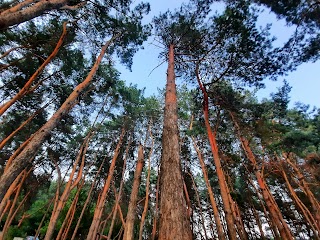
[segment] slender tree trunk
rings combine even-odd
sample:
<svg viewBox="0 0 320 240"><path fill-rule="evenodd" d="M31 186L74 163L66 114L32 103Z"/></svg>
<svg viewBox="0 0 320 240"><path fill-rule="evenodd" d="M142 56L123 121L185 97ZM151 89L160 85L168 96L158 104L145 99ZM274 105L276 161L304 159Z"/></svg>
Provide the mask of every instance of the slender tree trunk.
<svg viewBox="0 0 320 240"><path fill-rule="evenodd" d="M19 24L32 19L41 15L48 11L53 10L58 10L64 7L68 6L69 0L48 0L44 1L32 0L25 0L12 7L0 13L0 29L5 29L16 24Z"/></svg>
<svg viewBox="0 0 320 240"><path fill-rule="evenodd" d="M236 202L232 199L231 194L228 194L229 199L231 208L235 223L236 223L238 234L241 240L247 240L248 238L247 232L246 232L244 224L242 220L241 213L239 208ZM229 186L230 186L232 192L234 191L232 187L231 179L228 173L225 174L227 180L226 181L228 185Z"/></svg>
<svg viewBox="0 0 320 240"><path fill-rule="evenodd" d="M153 225L152 229L151 240L155 240L156 238L157 228L157 224L159 209L158 210L159 200L159 194L160 182L159 171L158 174L156 189L155 196L156 194L156 201L154 210Z"/></svg>
<svg viewBox="0 0 320 240"><path fill-rule="evenodd" d="M62 240L66 238L69 230L69 228L73 220L74 216L80 193L84 184L84 180L82 179L77 188L77 190L76 194L71 203L67 213L57 235L56 240Z"/></svg>
<svg viewBox="0 0 320 240"><path fill-rule="evenodd" d="M15 212L14 209L17 202L23 185L25 180L29 174L32 170L32 168L28 171L25 169L22 173L21 179L16 190L14 199L12 203L5 223L2 232L4 238L12 222L14 217L21 206L21 203L17 208ZM31 192L27 193L23 201L21 202L24 202L29 194ZM1 238L0 236L0 240L2 240Z"/></svg>
<svg viewBox="0 0 320 240"><path fill-rule="evenodd" d="M149 131L152 142L148 158L148 170L146 182L146 191L144 209L141 218L140 224L139 235L139 240L142 240L143 230L144 224L148 209L149 203L149 193L150 183L151 165L151 158L153 151L154 140L152 135L150 127L149 126Z"/></svg>
<svg viewBox="0 0 320 240"><path fill-rule="evenodd" d="M188 190L186 185L184 181L183 184L183 185L185 196L187 207L187 215L190 220L191 214L192 216L192 211L191 202L189 196Z"/></svg>
<svg viewBox="0 0 320 240"><path fill-rule="evenodd" d="M178 124L176 86L175 84L174 61L174 47L171 43L169 47L167 79L165 99L164 124L162 138L162 152L160 176L160 215L159 240L166 240L170 239L181 240L185 240L192 239L192 234L190 226L190 218L188 220L186 202L183 193L183 181L181 167Z"/></svg>
<svg viewBox="0 0 320 240"><path fill-rule="evenodd" d="M56 203L51 216L47 230L44 240L51 240L53 235L56 224L61 212L63 209L69 197L70 193L78 184L82 177L82 171L84 167L85 157L86 152L88 148L89 141L91 136L91 131L87 136L82 145L80 148L78 155L74 164L68 181L66 185L62 194ZM81 164L78 171L78 174L75 180L73 179L78 165L80 161L81 159Z"/></svg>
<svg viewBox="0 0 320 240"><path fill-rule="evenodd" d="M252 202L252 200L250 200L251 210L252 208L253 214L254 216L260 232L260 236L261 240L265 240L266 239L264 233L260 219L259 215L257 211L253 205Z"/></svg>
<svg viewBox="0 0 320 240"><path fill-rule="evenodd" d="M268 215L268 212L266 208L263 200L260 196L260 194L259 193L263 190L259 191L256 187L255 184L252 179L249 173L249 177L248 179L251 185L255 190L259 199L261 206L263 209L264 214L266 219L267 220L274 237L276 240L280 240L279 231L278 233L277 225L272 221L272 217L270 217L270 211Z"/></svg>
<svg viewBox="0 0 320 240"><path fill-rule="evenodd" d="M211 187L206 167L201 153L193 137L192 138L193 144L198 156L204 178L208 192L211 205L212 208L215 221L218 235L219 240L223 240L225 239L225 235L223 230L223 226L222 226L218 208L214 197L214 194Z"/></svg>
<svg viewBox="0 0 320 240"><path fill-rule="evenodd" d="M22 123L21 123L19 127L12 132L4 139L0 142L0 150L7 144L10 139L14 136L23 128L30 122L40 113L52 102L50 101L42 107L36 111L30 116Z"/></svg>
<svg viewBox="0 0 320 240"><path fill-rule="evenodd" d="M123 138L125 134L125 128L122 128L122 129L118 143L115 150L114 155L111 161L110 167L109 168L109 172L104 185L103 189L97 202L92 222L87 236L87 240L90 240L95 239L98 232L98 229L100 225L102 215L106 200L107 194L109 190L115 167L116 161L120 152L120 146L121 148Z"/></svg>
<svg viewBox="0 0 320 240"><path fill-rule="evenodd" d="M131 193L130 198L126 220L126 223L124 233L123 240L133 240L134 238L134 223L136 216L136 211L138 195L139 188L141 180L141 176L144 164L144 153L143 146L139 144L138 155L138 159L135 172L134 175L134 179Z"/></svg>
<svg viewBox="0 0 320 240"><path fill-rule="evenodd" d="M1 202L7 190L11 184L14 180L27 165L29 160L33 158L42 144L50 133L57 125L63 117L67 115L73 106L80 94L85 88L89 86L101 62L103 57L106 50L119 35L115 35L103 46L99 55L94 65L85 80L77 86L62 105L56 112L47 122L44 126L39 129L32 137L30 141L16 158L12 162L8 169L4 172L0 178L0 200Z"/></svg>
<svg viewBox="0 0 320 240"><path fill-rule="evenodd" d="M96 240L104 239L108 239L108 236L103 235L103 234L106 224L113 214L118 211L117 204L114 204L114 206L112 210L108 216L107 216L105 220L101 221L99 229L97 235ZM116 190L114 187L115 194L115 196L118 196L117 192L115 190Z"/></svg>
<svg viewBox="0 0 320 240"><path fill-rule="evenodd" d="M201 221L202 228L205 236L205 239L208 240L208 239L205 223L206 222L203 215L202 206L200 199L199 192L198 194L198 189L195 182L193 177L191 173L189 173L189 174L191 178L192 182L195 192L198 205L200 213Z"/></svg>
<svg viewBox="0 0 320 240"><path fill-rule="evenodd" d="M290 160L290 154L284 154L285 159L288 164L293 168L297 175L298 180L300 184L301 189L304 191L308 198L311 204L313 214L316 220L318 230L319 228L320 230L320 206L319 202L315 197L311 190L310 189L308 184L304 176L294 162Z"/></svg>
<svg viewBox="0 0 320 240"><path fill-rule="evenodd" d="M0 223L5 214L9 209L10 208L12 203L11 200L7 200L6 203L5 207L4 207L3 211L0 216Z"/></svg>
<svg viewBox="0 0 320 240"><path fill-rule="evenodd" d="M65 37L67 33L67 22L63 22L63 31L61 36L55 48L51 54L49 56L36 71L29 79L25 84L23 87L12 99L0 106L0 116L10 107L17 101L21 99L28 91L33 83L39 75L51 61L57 54L63 43ZM1 23L1 18L0 20L0 25Z"/></svg>
<svg viewBox="0 0 320 240"><path fill-rule="evenodd" d="M120 202L121 198L122 191L124 183L124 177L126 168L127 158L130 146L131 146L131 137L129 143L126 148L124 160L122 174L121 181L119 189L119 193L117 194L115 186L113 186L114 190L115 198L116 199L115 203L114 210L111 223L108 234L107 239L110 240L112 235L114 225L114 221L115 222L118 210L118 206Z"/></svg>
<svg viewBox="0 0 320 240"><path fill-rule="evenodd" d="M241 132L241 130L234 112L229 111L230 116L234 124L236 130L241 142L244 151L247 157L253 166L254 171L260 188L262 192L262 195L265 201L271 216L272 220L277 226L280 232L281 237L284 239L293 239L292 234L287 224L284 220L279 208L276 203L272 195L269 190L267 185L260 171L259 170L257 162L255 156L252 151L248 141Z"/></svg>
<svg viewBox="0 0 320 240"><path fill-rule="evenodd" d="M101 171L103 166L106 159L105 157L102 162L99 167L99 168L95 175L94 179L91 185L89 192L88 192L86 200L84 204L81 212L74 230L73 234L71 238L71 240L74 240L75 238L79 227L83 216L87 207L88 203L89 204L91 197L91 195L97 180L97 178Z"/></svg>
<svg viewBox="0 0 320 240"><path fill-rule="evenodd" d="M312 229L314 236L316 239L320 239L318 234L320 231L320 229L318 228L316 220L314 218L307 207L304 204L297 195L290 183L286 173L284 169L282 169L281 172L283 177L285 181L290 194L296 205L301 212L303 216L309 224Z"/></svg>
<svg viewBox="0 0 320 240"><path fill-rule="evenodd" d="M54 202L55 198L54 196L50 201L47 208L45 213L44 214L38 227L34 236L35 238L39 237L40 233L40 231L44 222L49 211L53 202Z"/></svg>
<svg viewBox="0 0 320 240"><path fill-rule="evenodd" d="M118 198L120 201L121 193L121 192L119 188L119 193L117 193L115 186L113 186L114 190L115 197L116 201L115 201L112 213L112 218L111 223L110 225L108 234L107 239L110 240L112 236L114 225L118 211L118 203L119 205ZM103 233L106 223L105 221L104 227L102 229L102 233ZM120 189L122 184L123 182L123 178L120 186Z"/></svg>
<svg viewBox="0 0 320 240"><path fill-rule="evenodd" d="M203 94L203 108L205 124L208 136L209 141L213 156L217 175L220 188L221 196L224 208L225 216L227 224L228 231L228 235L230 240L236 240L237 236L236 227L232 212L231 205L229 199L229 191L228 187L226 183L225 176L221 164L219 153L218 145L216 139L216 132L213 133L210 125L209 116L209 101L207 93L205 88L202 83L200 78L198 65L197 64L196 75L197 79L200 89Z"/></svg>
<svg viewBox="0 0 320 240"><path fill-rule="evenodd" d="M0 223L4 214L8 208L7 207L9 201L10 203L10 196L17 190L18 184L21 178L23 177L24 171L22 171L17 177L14 181L10 186L4 197L1 202L0 207Z"/></svg>

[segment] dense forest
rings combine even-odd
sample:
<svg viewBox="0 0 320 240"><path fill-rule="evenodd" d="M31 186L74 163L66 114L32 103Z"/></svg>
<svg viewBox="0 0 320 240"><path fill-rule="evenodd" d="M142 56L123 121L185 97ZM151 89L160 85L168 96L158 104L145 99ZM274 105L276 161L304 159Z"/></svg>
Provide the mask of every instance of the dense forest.
<svg viewBox="0 0 320 240"><path fill-rule="evenodd" d="M290 104L290 78L268 98L262 100L256 96L257 90L263 88L265 81L278 81L304 63L317 61L320 56L320 2L316 0L270 0L190 0L177 9L171 9L154 17L150 23L144 20L153 4L127 0L2 0L0 4L0 234L0 240L31 236L46 240L87 239L140 239L162 240L213 239L320 239L320 109L310 107L303 103ZM131 70L134 55L151 37L161 50L160 61L167 64L166 88L148 97L143 90L121 78L116 62ZM267 9L296 30L282 46L275 46L275 37L270 34L270 25L260 27L257 22L262 9ZM225 7L221 12L214 11L216 3ZM177 76L181 84L175 85Z"/></svg>

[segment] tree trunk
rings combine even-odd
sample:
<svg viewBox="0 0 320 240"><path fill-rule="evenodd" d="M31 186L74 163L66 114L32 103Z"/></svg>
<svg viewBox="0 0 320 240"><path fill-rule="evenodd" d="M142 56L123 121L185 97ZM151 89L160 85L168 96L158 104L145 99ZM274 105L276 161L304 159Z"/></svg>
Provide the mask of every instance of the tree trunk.
<svg viewBox="0 0 320 240"><path fill-rule="evenodd" d="M10 209L5 223L2 232L4 238L6 234L6 233L12 222L14 217L21 206L21 204L20 203L15 212L14 209L17 202L23 185L25 180L32 170L32 168L28 171L25 169L22 173L21 179L16 190L15 196ZM22 201L23 202L25 201L30 192L28 192ZM0 239L1 240L1 236Z"/></svg>
<svg viewBox="0 0 320 240"><path fill-rule="evenodd" d="M78 184L82 177L82 172L84 167L85 157L86 152L88 148L89 143L91 136L92 136L90 131L80 148L78 155L75 162L74 162L72 170L70 174L69 179L66 185L62 194L54 206L47 230L44 240L51 240L53 235L56 224L61 212L63 209L69 197L70 193ZM78 165L80 161L81 159L81 163L75 180L73 179Z"/></svg>
<svg viewBox="0 0 320 240"><path fill-rule="evenodd" d="M7 209L8 203L9 201L10 203L10 198L13 193L17 190L19 181L23 177L24 171L22 171L16 178L14 181L10 186L8 190L5 195L0 204L0 223L4 214L8 208Z"/></svg>
<svg viewBox="0 0 320 240"><path fill-rule="evenodd" d="M65 218L59 230L56 240L62 240L66 239L72 222L74 218L74 215L76 211L76 207L79 199L79 196L80 194L85 181L82 179L80 183L78 185L76 194L71 203Z"/></svg>
<svg viewBox="0 0 320 240"><path fill-rule="evenodd" d="M145 203L143 212L141 217L139 233L139 240L142 240L143 230L144 224L148 209L149 203L149 193L150 183L151 165L151 159L153 151L153 148L154 142L150 127L149 128L150 135L152 142L148 158L148 172L146 182L146 188Z"/></svg>
<svg viewBox="0 0 320 240"><path fill-rule="evenodd" d="M199 159L202 171L208 192L210 201L212 208L215 221L218 235L219 240L223 240L225 239L225 235L223 229L223 228L219 214L219 211L214 197L214 193L213 192L210 184L208 175L204 160L203 159L202 155L193 137L192 138L193 144L198 156L198 160Z"/></svg>
<svg viewBox="0 0 320 240"><path fill-rule="evenodd" d="M299 184L301 188L304 192L308 198L311 204L313 214L316 220L317 228L320 229L320 205L318 201L310 189L308 184L306 181L304 176L294 162L290 160L290 154L285 155L284 153L285 157L284 155L286 161L294 170L297 174L297 177L300 184Z"/></svg>
<svg viewBox="0 0 320 240"><path fill-rule="evenodd" d="M106 200L107 194L109 190L115 167L116 163L116 161L120 152L120 150L125 132L125 128L122 128L121 134L112 159L111 162L109 169L108 175L105 182L103 189L97 202L92 222L87 236L87 240L91 240L96 238L101 221L101 219Z"/></svg>
<svg viewBox="0 0 320 240"><path fill-rule="evenodd" d="M185 240L192 239L192 234L190 226L190 220L187 216L187 211L186 202L183 193L183 181L181 167L178 126L177 103L175 79L174 66L174 47L171 43L169 47L169 54L165 100L164 118L164 122L162 138L162 153L160 175L160 215L159 240L166 240L170 239L181 240Z"/></svg>
<svg viewBox="0 0 320 240"><path fill-rule="evenodd" d="M67 115L73 106L80 94L91 82L101 62L103 57L106 50L117 37L119 35L115 35L103 46L99 55L94 65L85 80L77 86L62 105L56 112L32 137L30 141L16 158L12 162L8 169L4 172L0 178L0 200L1 202L7 190L11 184L14 180L27 165L29 160L33 158L42 144L50 133L59 123L62 118Z"/></svg>
<svg viewBox="0 0 320 240"><path fill-rule="evenodd" d="M156 201L154 209L153 225L152 229L151 240L155 240L156 239L157 227L157 223L159 211L158 207L159 203L159 194L160 182L159 171L158 174L156 189L155 193L156 197Z"/></svg>
<svg viewBox="0 0 320 240"><path fill-rule="evenodd" d="M203 94L203 108L205 124L208 136L209 141L213 156L217 175L220 188L221 196L224 208L225 216L227 224L228 231L228 235L230 240L236 240L237 236L236 229L228 194L230 194L228 187L226 183L225 176L222 168L219 154L218 145L216 139L216 133L213 133L210 125L209 118L209 101L207 93L205 88L202 83L200 78L198 66L197 65L196 74L197 80L200 88Z"/></svg>
<svg viewBox="0 0 320 240"><path fill-rule="evenodd" d="M208 239L205 223L206 222L203 215L202 206L199 194L198 189L195 182L193 177L191 173L189 173L189 174L191 178L192 182L195 192L198 205L201 219L201 223L203 232L205 236L205 240L209 240Z"/></svg>
<svg viewBox="0 0 320 240"><path fill-rule="evenodd" d="M141 176L144 164L144 153L142 145L139 145L138 154L138 159L135 172L134 175L134 179L131 193L130 198L126 220L125 230L124 233L123 240L133 240L134 238L134 222L136 217L136 213L138 194L139 188L141 180Z"/></svg>
<svg viewBox="0 0 320 240"><path fill-rule="evenodd" d="M305 205L300 199L297 195L290 183L286 173L284 169L282 169L281 172L283 177L285 181L290 194L295 203L297 208L300 209L301 212L303 216L309 224L312 229L314 236L316 239L320 239L318 234L320 231L320 229L318 229L317 223L313 216L312 215L309 210Z"/></svg>
<svg viewBox="0 0 320 240"><path fill-rule="evenodd" d="M5 29L16 24L19 24L32 19L41 15L48 11L57 9L58 10L62 8L68 4L69 0L48 0L44 1L32 0L25 0L12 7L0 13L0 30Z"/></svg>
<svg viewBox="0 0 320 240"><path fill-rule="evenodd" d="M124 179L126 167L128 152L131 145L131 139L130 137L129 143L126 148L124 160L122 174L121 181L119 189L119 193L117 194L115 186L113 186L114 190L115 198L116 201L115 202L114 210L111 223L108 234L107 239L110 240L111 240L112 233L118 210L118 206L120 202L121 198L122 191L125 179ZM102 232L104 230L103 228Z"/></svg>
<svg viewBox="0 0 320 240"><path fill-rule="evenodd" d="M93 180L89 191L81 212L74 230L73 234L71 238L71 240L74 240L75 238L79 227L83 216L87 207L88 203L89 204L92 192L96 183L98 175L99 175L106 159L107 158L104 158L97 171Z"/></svg>
<svg viewBox="0 0 320 240"><path fill-rule="evenodd" d="M268 215L268 212L265 206L265 203L262 198L261 198L259 193L262 192L257 189L255 184L252 179L250 174L248 174L248 179L251 185L255 190L261 206L263 209L264 214L266 219L268 222L270 228L273 234L275 240L280 240L279 232L278 231L276 224L273 222L271 217L270 216L270 212Z"/></svg>
<svg viewBox="0 0 320 240"><path fill-rule="evenodd" d="M36 111L31 115L23 122L21 123L19 127L12 132L4 139L0 142L0 150L5 146L12 137L16 135L16 133L20 131L23 128L30 122L49 105L52 101L50 101L42 107Z"/></svg>
<svg viewBox="0 0 320 240"><path fill-rule="evenodd" d="M261 240L265 240L266 239L264 233L262 225L260 219L260 217L252 202L251 198L250 201L250 203L252 211L254 216L259 229L260 235Z"/></svg>
<svg viewBox="0 0 320 240"><path fill-rule="evenodd" d="M39 75L51 61L57 54L59 50L63 43L65 37L67 33L67 22L63 22L63 31L61 36L55 48L51 54L49 56L29 79L18 93L11 99L5 103L1 106L0 107L0 116L10 107L17 101L21 99L28 91L33 83Z"/></svg>
<svg viewBox="0 0 320 240"><path fill-rule="evenodd" d="M235 113L229 111L230 116L233 122L244 151L247 157L253 166L254 172L256 176L258 184L261 190L263 197L271 216L271 221L274 222L278 229L282 238L285 239L293 239L292 234L287 224L284 220L279 208L270 191L260 171L259 170L257 162L255 156L252 151L248 141L241 132L239 124L236 118Z"/></svg>

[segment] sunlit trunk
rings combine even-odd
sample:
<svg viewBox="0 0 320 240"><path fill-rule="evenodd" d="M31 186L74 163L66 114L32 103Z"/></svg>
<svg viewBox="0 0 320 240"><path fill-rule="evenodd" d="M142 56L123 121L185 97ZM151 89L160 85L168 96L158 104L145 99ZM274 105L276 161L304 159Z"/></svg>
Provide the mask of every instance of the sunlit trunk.
<svg viewBox="0 0 320 240"><path fill-rule="evenodd" d="M220 187L220 191L224 209L226 222L227 222L228 234L230 240L236 240L237 236L236 227L232 211L231 204L229 200L229 189L226 183L225 176L223 171L219 154L219 150L218 145L216 139L216 132L213 132L210 125L209 116L209 101L208 96L206 90L201 81L199 73L199 69L197 67L196 74L199 87L203 94L203 109L205 124L212 153L216 170L218 181Z"/></svg>
<svg viewBox="0 0 320 240"><path fill-rule="evenodd" d="M162 151L160 175L160 211L159 240L166 240L170 239L181 240L185 240L192 239L192 234L190 226L190 220L187 215L187 207L183 192L183 181L181 167L178 123L177 102L174 64L174 47L171 43L169 47L168 62L167 79L165 99L164 120L162 139Z"/></svg>
<svg viewBox="0 0 320 240"><path fill-rule="evenodd" d="M83 90L88 87L98 69L106 50L112 43L118 35L115 35L103 46L97 59L94 65L85 80L77 86L65 101L62 105L53 115L32 137L23 149L12 161L9 167L5 171L0 178L0 200L1 202L7 190L13 181L28 164L30 160L35 156L38 150L42 145L46 138L51 132L60 122L63 117L66 116L74 105Z"/></svg>

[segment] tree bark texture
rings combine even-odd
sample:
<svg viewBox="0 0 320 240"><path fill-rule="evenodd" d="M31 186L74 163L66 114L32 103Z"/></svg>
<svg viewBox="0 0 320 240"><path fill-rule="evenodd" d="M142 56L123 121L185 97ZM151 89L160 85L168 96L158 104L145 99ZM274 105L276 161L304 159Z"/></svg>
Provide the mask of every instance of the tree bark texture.
<svg viewBox="0 0 320 240"><path fill-rule="evenodd" d="M5 172L2 175L0 179L0 200L1 202L7 190L13 181L28 164L30 159L34 159L33 158L47 137L51 132L58 124L63 117L67 115L73 106L80 94L85 88L89 86L101 62L106 50L111 44L115 39L117 35L111 38L102 48L98 57L94 65L85 80L77 86L62 105L46 123L33 135L30 141L16 158L12 162Z"/></svg>
<svg viewBox="0 0 320 240"><path fill-rule="evenodd" d="M190 226L190 221L187 216L187 207L183 192L183 183L181 167L178 126L177 107L177 102L174 67L174 46L170 44L169 51L169 55L165 101L164 120L162 139L162 151L160 175L160 215L159 240L170 240L168 239L183 240L192 239L192 234Z"/></svg>

